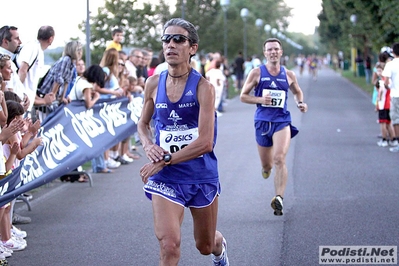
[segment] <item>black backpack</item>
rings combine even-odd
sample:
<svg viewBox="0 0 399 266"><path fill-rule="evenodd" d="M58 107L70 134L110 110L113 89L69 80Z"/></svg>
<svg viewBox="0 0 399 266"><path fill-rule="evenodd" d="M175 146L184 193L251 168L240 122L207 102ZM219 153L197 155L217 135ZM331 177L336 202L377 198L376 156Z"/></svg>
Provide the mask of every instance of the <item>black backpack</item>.
<svg viewBox="0 0 399 266"><path fill-rule="evenodd" d="M50 71L51 68L49 68L45 75L41 78L37 86L37 87L39 90L42 86L45 80L45 79ZM39 95L38 96L42 98L45 96L43 94L43 97Z"/></svg>
<svg viewBox="0 0 399 266"><path fill-rule="evenodd" d="M23 47L22 48L21 46L15 54L13 61L17 69L17 74L19 70L19 67L17 63L17 59L19 54ZM29 72L29 71L36 61L38 57L39 53L39 51L35 58L31 64L29 64L29 67L27 72Z"/></svg>

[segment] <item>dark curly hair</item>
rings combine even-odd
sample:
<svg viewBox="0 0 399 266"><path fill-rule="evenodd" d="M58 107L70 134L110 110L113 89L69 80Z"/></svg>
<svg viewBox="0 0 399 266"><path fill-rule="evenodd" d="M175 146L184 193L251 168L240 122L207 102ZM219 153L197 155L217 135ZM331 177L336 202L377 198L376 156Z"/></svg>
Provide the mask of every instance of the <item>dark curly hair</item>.
<svg viewBox="0 0 399 266"><path fill-rule="evenodd" d="M15 101L11 100L7 100L6 103L8 112L7 123L9 125L13 119L24 114L25 112L25 111L22 105L19 103Z"/></svg>
<svg viewBox="0 0 399 266"><path fill-rule="evenodd" d="M83 76L87 81L91 83L95 83L102 88L104 87L105 83L105 73L102 68L98 65L92 65L84 71Z"/></svg>

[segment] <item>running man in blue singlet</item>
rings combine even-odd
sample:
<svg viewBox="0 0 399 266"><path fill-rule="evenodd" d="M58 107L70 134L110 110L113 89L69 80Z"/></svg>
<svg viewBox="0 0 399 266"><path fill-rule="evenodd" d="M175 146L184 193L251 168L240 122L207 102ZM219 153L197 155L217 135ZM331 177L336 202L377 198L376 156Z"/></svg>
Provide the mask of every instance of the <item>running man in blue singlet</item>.
<svg viewBox="0 0 399 266"><path fill-rule="evenodd" d="M221 233L216 230L218 205L218 197L221 190L219 182L217 159L213 151L216 140L216 115L214 106L215 96L215 89L204 77L190 66L190 59L197 53L199 39L196 29L191 23L176 17L165 24L162 38L164 55L168 66L167 70L148 78L144 91L144 103L141 117L138 126L138 132L146 155L150 162L141 167L140 174L144 184L144 190L147 197L152 200L155 233L160 245L160 265L177 265L180 258L181 226L183 219L185 207L190 208L193 219L196 246L200 253L205 255L212 254L213 265L228 265L226 241ZM151 121L155 123L154 137L151 128Z"/></svg>
<svg viewBox="0 0 399 266"><path fill-rule="evenodd" d="M285 158L289 148L290 140L299 132L291 123L291 118L290 113L287 109L288 89L293 93L298 107L301 112L306 112L308 108L303 99L303 94L301 88L299 87L295 73L280 65L280 60L283 54L283 50L280 40L275 38L271 38L266 40L263 46L265 56L267 60L266 64L253 69L250 73L243 87L240 97L242 102L250 104L256 104L257 107L254 118L255 122L256 139L258 146L258 150L262 166L262 175L265 179L270 176L273 165L275 166L275 174L274 181L276 196L272 197L271 205L274 210L274 215L283 215L283 199L287 181L288 175ZM254 88L254 95L249 94Z"/></svg>

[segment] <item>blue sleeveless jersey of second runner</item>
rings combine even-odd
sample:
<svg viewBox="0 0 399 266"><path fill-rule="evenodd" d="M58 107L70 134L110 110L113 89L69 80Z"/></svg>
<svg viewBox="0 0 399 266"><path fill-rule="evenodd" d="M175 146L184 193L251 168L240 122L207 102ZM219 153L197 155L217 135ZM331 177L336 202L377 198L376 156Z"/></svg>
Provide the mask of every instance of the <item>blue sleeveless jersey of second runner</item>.
<svg viewBox="0 0 399 266"><path fill-rule="evenodd" d="M193 142L198 136L199 103L197 97L197 89L201 74L194 70L191 70L183 93L180 99L176 102L171 102L167 96L166 91L166 83L168 72L164 71L160 74L153 118L155 125L155 139L157 144L171 153L176 152ZM217 159L213 151L192 160L173 165L166 166L158 173L149 179L168 183L191 184L198 184L218 181L218 172ZM214 138L214 146L216 142L217 130L216 116L210 119L215 119ZM172 155L172 163L173 161L173 153Z"/></svg>
<svg viewBox="0 0 399 266"><path fill-rule="evenodd" d="M265 65L260 66L261 73L259 82L254 91L254 95L260 97L265 93L271 92L272 98L272 105L268 106L264 106L260 104L257 104L257 109L255 113L254 120L256 121L287 122L291 122L291 118L290 113L287 109L287 102L288 98L289 86L286 72L285 68L281 65L279 74L276 76L271 75L268 71Z"/></svg>

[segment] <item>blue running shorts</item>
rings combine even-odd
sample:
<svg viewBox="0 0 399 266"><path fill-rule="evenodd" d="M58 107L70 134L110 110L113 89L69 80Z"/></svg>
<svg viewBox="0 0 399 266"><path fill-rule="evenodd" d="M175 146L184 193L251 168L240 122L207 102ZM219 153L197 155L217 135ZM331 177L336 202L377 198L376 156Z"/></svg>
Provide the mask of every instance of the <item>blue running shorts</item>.
<svg viewBox="0 0 399 266"><path fill-rule="evenodd" d="M255 121L255 129L256 141L260 146L265 147L269 147L273 146L273 134L276 132L281 130L287 126L290 126L291 134L291 138L295 137L298 133L299 131L296 127L292 126L290 122L275 122L259 121Z"/></svg>
<svg viewBox="0 0 399 266"><path fill-rule="evenodd" d="M153 194L158 195L166 199L184 207L188 207L201 208L211 205L215 198L220 195L221 189L219 182L198 184L167 184L159 181L149 180L144 186L143 188L147 197L151 200Z"/></svg>

